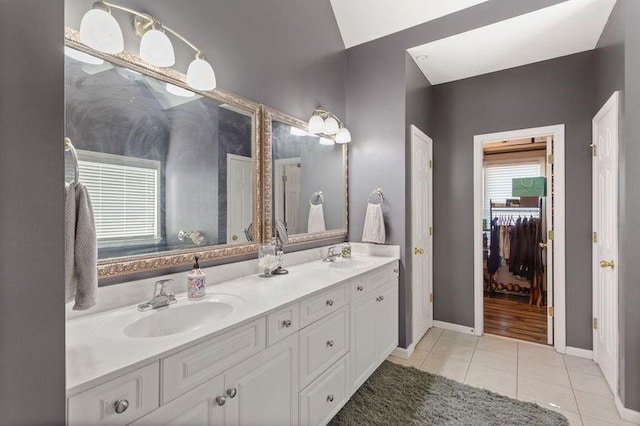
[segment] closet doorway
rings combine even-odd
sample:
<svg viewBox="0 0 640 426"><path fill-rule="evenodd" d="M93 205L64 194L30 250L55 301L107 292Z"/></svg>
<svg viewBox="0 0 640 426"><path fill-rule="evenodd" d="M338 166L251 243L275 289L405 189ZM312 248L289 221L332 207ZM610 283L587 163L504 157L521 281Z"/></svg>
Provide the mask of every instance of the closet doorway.
<svg viewBox="0 0 640 426"><path fill-rule="evenodd" d="M552 345L564 352L564 126L547 127L476 136L474 149L475 195L475 298L475 334L487 333L537 343Z"/></svg>

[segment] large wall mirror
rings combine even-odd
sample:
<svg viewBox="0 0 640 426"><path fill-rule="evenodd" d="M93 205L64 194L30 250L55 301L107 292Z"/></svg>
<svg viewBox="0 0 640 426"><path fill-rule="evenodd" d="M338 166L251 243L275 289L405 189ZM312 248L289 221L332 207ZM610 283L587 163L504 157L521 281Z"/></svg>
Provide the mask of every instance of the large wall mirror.
<svg viewBox="0 0 640 426"><path fill-rule="evenodd" d="M289 242L294 244L318 240L339 238L348 236L347 225L347 147L309 133L306 122L269 108L265 108L263 121L264 159L263 171L265 184L271 185L264 192L266 205L271 207L264 226L264 240L271 238L273 224L278 219L284 222L290 238Z"/></svg>
<svg viewBox="0 0 640 426"><path fill-rule="evenodd" d="M259 134L260 105L217 89L211 92L193 92L183 84L184 76L172 70L155 68L146 64L131 54L108 55L93 50L79 43L74 30L67 30L65 65L65 130L77 153L80 182L87 187L93 204L98 244L99 277L104 278L189 264L197 253L204 261L254 252L261 233ZM65 157L67 183L74 180L75 164Z"/></svg>

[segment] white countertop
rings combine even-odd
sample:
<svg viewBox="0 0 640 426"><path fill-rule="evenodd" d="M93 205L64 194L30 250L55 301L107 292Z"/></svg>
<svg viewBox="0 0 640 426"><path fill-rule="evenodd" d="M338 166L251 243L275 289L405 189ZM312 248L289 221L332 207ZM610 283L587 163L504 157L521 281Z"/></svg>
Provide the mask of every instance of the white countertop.
<svg viewBox="0 0 640 426"><path fill-rule="evenodd" d="M188 347L262 316L278 308L398 260L398 256L374 256L354 253L353 259L367 260L355 268L342 269L330 267L328 263L317 260L288 267L290 274L266 278L261 278L256 274L208 286L207 291L211 298L216 294L232 295L245 300L233 312L218 322L206 325L196 330L162 337L144 338L132 338L121 335L108 337L103 333L96 332L96 328L102 323L126 311L136 310L137 303L126 307L68 320L66 326L66 384L68 397ZM190 301L178 294L179 304L196 303ZM342 259L337 262L350 262Z"/></svg>

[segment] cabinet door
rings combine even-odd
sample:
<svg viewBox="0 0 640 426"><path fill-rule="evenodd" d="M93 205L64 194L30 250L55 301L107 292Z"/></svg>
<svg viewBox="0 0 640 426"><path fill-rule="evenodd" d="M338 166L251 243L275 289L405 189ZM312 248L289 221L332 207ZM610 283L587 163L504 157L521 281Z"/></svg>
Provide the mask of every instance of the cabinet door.
<svg viewBox="0 0 640 426"><path fill-rule="evenodd" d="M225 375L226 393L228 395L225 408L226 425L296 425L298 418L298 335L296 334L277 343L228 371Z"/></svg>
<svg viewBox="0 0 640 426"><path fill-rule="evenodd" d="M375 298L377 306L376 323L378 340L377 349L378 359L380 363L389 356L398 345L399 310L398 305L398 279L386 284L374 293L379 295Z"/></svg>
<svg viewBox="0 0 640 426"><path fill-rule="evenodd" d="M224 424L225 403L228 398L224 393L224 376L218 376L167 404L158 409L134 423L135 426L184 425L219 426Z"/></svg>
<svg viewBox="0 0 640 426"><path fill-rule="evenodd" d="M351 303L350 331L351 329L351 366L352 388L354 392L362 385L377 366L379 355L376 343L376 315L379 303L376 302L377 292L374 292Z"/></svg>

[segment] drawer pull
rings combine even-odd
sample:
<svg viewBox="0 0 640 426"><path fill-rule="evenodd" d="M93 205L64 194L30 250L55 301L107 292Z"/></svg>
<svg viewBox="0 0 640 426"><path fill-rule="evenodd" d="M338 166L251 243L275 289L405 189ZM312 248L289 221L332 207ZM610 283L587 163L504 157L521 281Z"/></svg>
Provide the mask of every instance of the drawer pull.
<svg viewBox="0 0 640 426"><path fill-rule="evenodd" d="M334 346L334 342L333 340L329 340L328 342L327 340L327 345L328 347L332 347Z"/></svg>
<svg viewBox="0 0 640 426"><path fill-rule="evenodd" d="M327 401L329 402L333 402L334 400L334 396L333 394L329 394L327 397Z"/></svg>
<svg viewBox="0 0 640 426"><path fill-rule="evenodd" d="M357 287L357 291L363 291L363 287L362 285L358 285Z"/></svg>
<svg viewBox="0 0 640 426"><path fill-rule="evenodd" d="M282 326L286 328L289 328L292 324L291 320L283 320L282 322Z"/></svg>
<svg viewBox="0 0 640 426"><path fill-rule="evenodd" d="M121 414L125 412L128 408L129 404L128 400L124 399L126 400L118 400L114 403L115 411L117 414Z"/></svg>
<svg viewBox="0 0 640 426"><path fill-rule="evenodd" d="M229 397L233 399L237 394L237 389L235 388L228 388L226 392Z"/></svg>
<svg viewBox="0 0 640 426"><path fill-rule="evenodd" d="M225 405L226 401L226 398L223 396L217 396L215 400L219 407Z"/></svg>
<svg viewBox="0 0 640 426"><path fill-rule="evenodd" d="M326 301L326 305L329 306L333 306L334 302L332 299L330 299Z"/></svg>

